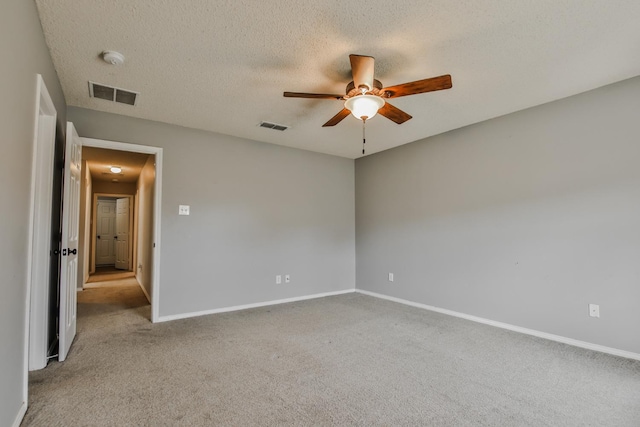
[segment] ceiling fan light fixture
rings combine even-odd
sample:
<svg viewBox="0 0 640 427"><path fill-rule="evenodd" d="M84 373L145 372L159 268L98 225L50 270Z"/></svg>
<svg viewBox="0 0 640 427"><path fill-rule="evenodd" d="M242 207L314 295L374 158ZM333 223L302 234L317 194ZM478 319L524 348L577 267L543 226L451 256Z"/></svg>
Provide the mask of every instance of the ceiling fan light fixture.
<svg viewBox="0 0 640 427"><path fill-rule="evenodd" d="M345 108L352 112L353 116L360 120L368 120L375 116L380 108L384 107L385 101L380 96L372 95L358 95L345 100Z"/></svg>
<svg viewBox="0 0 640 427"><path fill-rule="evenodd" d="M111 166L110 169L111 172L114 173L120 173L122 172L122 168L117 166Z"/></svg>

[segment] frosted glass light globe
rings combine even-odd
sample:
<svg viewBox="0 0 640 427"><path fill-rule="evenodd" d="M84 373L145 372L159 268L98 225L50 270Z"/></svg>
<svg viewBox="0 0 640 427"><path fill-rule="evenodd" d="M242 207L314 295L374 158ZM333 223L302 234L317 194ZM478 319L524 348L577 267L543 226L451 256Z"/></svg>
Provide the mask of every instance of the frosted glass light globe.
<svg viewBox="0 0 640 427"><path fill-rule="evenodd" d="M365 117L368 120L375 116L380 108L384 106L385 102L381 97L374 95L358 95L346 100L344 107L350 110L353 116L361 120Z"/></svg>

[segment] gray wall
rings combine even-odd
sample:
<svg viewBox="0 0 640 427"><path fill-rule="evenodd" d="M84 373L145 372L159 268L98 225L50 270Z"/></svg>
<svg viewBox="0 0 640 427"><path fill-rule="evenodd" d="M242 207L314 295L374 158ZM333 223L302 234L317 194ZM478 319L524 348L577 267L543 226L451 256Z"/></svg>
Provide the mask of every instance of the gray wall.
<svg viewBox="0 0 640 427"><path fill-rule="evenodd" d="M70 107L69 116L81 136L153 146L163 147L160 314L166 316L355 288L355 243L354 164L351 160L133 118ZM275 285L275 274L291 274L291 284ZM177 216L180 203L191 206L191 216Z"/></svg>
<svg viewBox="0 0 640 427"><path fill-rule="evenodd" d="M34 2L21 0L7 0L2 3L0 17L0 48L3 58L0 68L0 123L2 154L0 158L0 217L0 286L2 293L0 300L0 370L0 425L12 425L23 401L24 386L23 382L25 351L25 326L27 279L27 259L29 219L28 215L31 195L30 189L36 91L36 74L41 73L58 112L59 132L63 133L66 109L64 98L45 43Z"/></svg>
<svg viewBox="0 0 640 427"><path fill-rule="evenodd" d="M395 297L640 354L640 311L637 306L640 301L640 137L640 77L590 92L457 130L356 161L356 219L357 287ZM588 303L600 304L601 319L588 317ZM388 272L395 272L395 282L388 282Z"/></svg>

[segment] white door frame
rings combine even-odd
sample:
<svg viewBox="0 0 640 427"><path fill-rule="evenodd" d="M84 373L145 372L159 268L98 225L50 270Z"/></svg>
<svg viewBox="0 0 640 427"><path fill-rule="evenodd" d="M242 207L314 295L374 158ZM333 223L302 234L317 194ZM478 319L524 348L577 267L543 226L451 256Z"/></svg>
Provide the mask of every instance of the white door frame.
<svg viewBox="0 0 640 427"><path fill-rule="evenodd" d="M45 368L47 361L47 334L49 289L51 237L51 221L53 189L52 185L57 113L55 106L48 92L42 76L38 74L36 80L36 94L32 165L29 239L27 259L27 285L25 318L24 398L27 403L28 371Z"/></svg>
<svg viewBox="0 0 640 427"><path fill-rule="evenodd" d="M162 185L162 148L158 147L148 146L119 142L89 138L82 138L83 142L83 146L100 148L130 152L142 153L155 155L155 169L153 215L153 230L152 237L153 241L152 264L151 299L151 322L156 323L159 319L159 306L160 272L161 236L161 207Z"/></svg>

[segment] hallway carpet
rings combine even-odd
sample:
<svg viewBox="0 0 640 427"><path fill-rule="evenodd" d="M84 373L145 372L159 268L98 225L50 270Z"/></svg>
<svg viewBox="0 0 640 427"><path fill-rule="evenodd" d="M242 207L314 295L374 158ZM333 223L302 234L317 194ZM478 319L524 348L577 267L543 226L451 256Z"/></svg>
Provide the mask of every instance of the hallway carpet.
<svg viewBox="0 0 640 427"><path fill-rule="evenodd" d="M318 426L341 425L368 426L640 426L640 362L602 354L357 294L345 295L156 324L150 324L147 302L131 288L115 298L117 291L111 290L108 301L100 303L97 294L79 304L78 336L65 363L52 362L46 369L30 373L30 405L23 426ZM102 292L106 288L96 288L89 291Z"/></svg>
<svg viewBox="0 0 640 427"><path fill-rule="evenodd" d="M87 281L87 284L93 284L91 283L110 281L118 279L133 278L136 274L132 271L128 271L118 270L114 268L113 269L101 268L97 267L95 273L91 274Z"/></svg>

